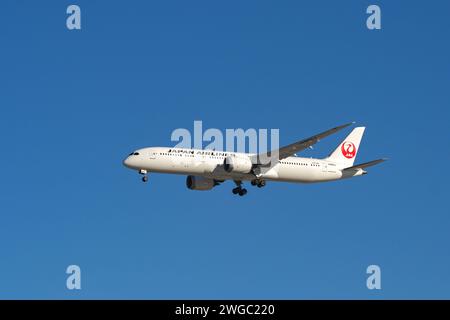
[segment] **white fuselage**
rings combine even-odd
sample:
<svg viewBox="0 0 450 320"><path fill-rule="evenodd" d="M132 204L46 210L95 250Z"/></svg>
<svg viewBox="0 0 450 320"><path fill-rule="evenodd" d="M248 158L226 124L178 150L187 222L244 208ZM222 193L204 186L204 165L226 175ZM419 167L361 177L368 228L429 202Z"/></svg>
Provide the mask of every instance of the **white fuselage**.
<svg viewBox="0 0 450 320"><path fill-rule="evenodd" d="M255 173L248 173L228 172L224 170L224 161L227 156L248 157L252 156L252 154L206 150L172 148L164 147L151 147L137 150L128 156L124 161L124 165L130 168L138 170L144 170L147 172L155 172L199 176L219 180L251 180L255 179ZM324 159L320 159L296 157L289 157L280 161L265 171L264 170L257 174L257 178L267 180L305 183L318 182L335 180L363 174L363 171L353 173L350 175L343 173L342 168L337 163Z"/></svg>

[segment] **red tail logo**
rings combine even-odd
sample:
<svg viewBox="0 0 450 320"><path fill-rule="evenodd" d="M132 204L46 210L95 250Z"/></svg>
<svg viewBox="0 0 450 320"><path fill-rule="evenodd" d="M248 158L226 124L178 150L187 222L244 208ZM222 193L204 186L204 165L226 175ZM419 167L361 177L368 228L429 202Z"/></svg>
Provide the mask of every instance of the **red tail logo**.
<svg viewBox="0 0 450 320"><path fill-rule="evenodd" d="M356 153L356 149L355 145L351 142L344 141L346 142L342 143L341 149L343 156L349 159L355 157Z"/></svg>

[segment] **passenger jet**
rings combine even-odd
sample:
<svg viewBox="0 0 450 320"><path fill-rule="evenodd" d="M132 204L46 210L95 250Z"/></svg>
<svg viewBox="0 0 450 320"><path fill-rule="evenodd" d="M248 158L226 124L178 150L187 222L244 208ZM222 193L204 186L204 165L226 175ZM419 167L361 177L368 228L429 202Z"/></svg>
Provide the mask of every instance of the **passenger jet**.
<svg viewBox="0 0 450 320"><path fill-rule="evenodd" d="M162 147L147 147L132 152L122 163L127 167L137 171L143 176L142 181L147 182L149 172L178 174L187 175L186 184L190 190L209 190L227 180L233 180L236 185L232 192L241 196L245 195L247 191L243 186L243 181L250 181L251 185L261 188L266 185L266 181L277 181L303 183L324 182L349 178L366 174L365 168L375 165L387 159L380 159L354 165L355 160L364 131L366 127L356 127L351 132L328 157L323 159L305 158L297 156L297 153L310 147L322 139L349 126L354 123L348 123L272 151L267 153L256 154L193 149ZM262 158L272 160L263 163ZM275 154L277 155L276 160L270 157Z"/></svg>

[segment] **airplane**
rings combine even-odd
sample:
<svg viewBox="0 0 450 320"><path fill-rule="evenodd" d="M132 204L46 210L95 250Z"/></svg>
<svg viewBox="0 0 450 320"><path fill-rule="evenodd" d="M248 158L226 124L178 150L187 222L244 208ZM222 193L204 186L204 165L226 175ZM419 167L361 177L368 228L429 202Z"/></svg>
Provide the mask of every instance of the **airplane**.
<svg viewBox="0 0 450 320"><path fill-rule="evenodd" d="M349 178L366 174L365 168L372 166L387 160L386 158L379 159L355 165L354 163L364 131L366 127L356 127L351 132L337 147L330 155L322 159L298 157L297 153L311 147L322 139L343 129L353 124L352 122L331 129L272 151L259 154L230 152L210 150L163 147L149 147L136 150L129 154L123 162L126 167L137 171L143 176L142 181L147 182L149 172L187 175L186 184L188 189L201 191L210 190L227 180L233 180L236 185L231 192L240 196L247 194L247 190L243 186L243 181L250 181L251 185L261 188L266 185L266 181L276 181L302 183L324 182ZM261 158L273 160L267 163L260 161ZM270 158L273 154L277 155L276 159Z"/></svg>

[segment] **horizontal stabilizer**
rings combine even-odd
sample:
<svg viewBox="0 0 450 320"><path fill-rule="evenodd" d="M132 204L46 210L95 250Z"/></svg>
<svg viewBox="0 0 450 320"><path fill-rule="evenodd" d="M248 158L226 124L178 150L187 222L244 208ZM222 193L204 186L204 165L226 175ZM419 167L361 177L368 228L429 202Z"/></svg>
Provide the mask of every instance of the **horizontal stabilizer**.
<svg viewBox="0 0 450 320"><path fill-rule="evenodd" d="M343 169L346 171L354 170L363 169L367 167L373 166L379 163L383 162L387 160L387 158L383 158L381 159L375 160L360 164L350 167Z"/></svg>

